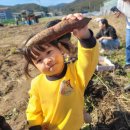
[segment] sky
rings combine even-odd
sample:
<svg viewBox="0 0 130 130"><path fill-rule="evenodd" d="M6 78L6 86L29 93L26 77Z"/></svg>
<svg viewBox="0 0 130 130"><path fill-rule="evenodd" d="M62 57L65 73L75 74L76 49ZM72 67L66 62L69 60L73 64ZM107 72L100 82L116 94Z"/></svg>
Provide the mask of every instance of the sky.
<svg viewBox="0 0 130 130"><path fill-rule="evenodd" d="M62 3L69 3L75 0L0 0L0 5L12 5L21 4L30 3L34 3L44 6L56 5Z"/></svg>

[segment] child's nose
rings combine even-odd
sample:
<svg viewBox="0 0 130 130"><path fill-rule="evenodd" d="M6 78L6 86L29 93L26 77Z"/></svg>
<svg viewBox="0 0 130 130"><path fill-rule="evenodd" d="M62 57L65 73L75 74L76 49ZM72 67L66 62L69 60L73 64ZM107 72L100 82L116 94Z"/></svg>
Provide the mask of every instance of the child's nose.
<svg viewBox="0 0 130 130"><path fill-rule="evenodd" d="M52 61L52 58L46 58L45 61L44 61L46 65L50 65Z"/></svg>

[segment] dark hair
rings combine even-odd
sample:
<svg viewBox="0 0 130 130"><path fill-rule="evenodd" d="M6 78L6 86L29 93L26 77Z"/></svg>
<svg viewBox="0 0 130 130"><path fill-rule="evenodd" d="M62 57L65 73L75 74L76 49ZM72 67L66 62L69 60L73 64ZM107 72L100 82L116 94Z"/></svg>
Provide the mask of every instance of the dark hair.
<svg viewBox="0 0 130 130"><path fill-rule="evenodd" d="M45 47L43 47L43 44L38 43L40 44L33 44L29 46L26 46L28 42L32 37L36 35L37 34L32 34L26 41L24 44L24 46L21 50L21 52L24 56L26 60L25 66L24 67L24 71L27 76L32 77L29 73L29 64L33 64L31 65L35 66L32 60L35 60L36 58L39 54L38 50L39 51L45 51ZM47 47L50 47L51 45L57 47L59 50L58 43L61 43L62 46L70 52L71 50L70 45L66 43L61 41L62 40L67 38L69 41L71 37L71 33L68 33L55 40L49 43L45 43L44 45ZM55 21L50 21L46 26L46 28L48 28L52 26L53 26L61 21L62 20L53 20Z"/></svg>
<svg viewBox="0 0 130 130"><path fill-rule="evenodd" d="M101 23L106 25L107 28L109 25L107 19L101 19Z"/></svg>
<svg viewBox="0 0 130 130"><path fill-rule="evenodd" d="M38 50L39 51L45 51L45 46L44 48L43 44L34 44L29 46L26 46L26 45L30 39L34 36L34 34L32 35L25 41L24 46L22 49L20 49L22 55L24 55L26 61L24 67L24 71L26 75L32 78L32 77L29 73L29 66L30 64L34 66L35 68L35 66L32 60L35 60L36 58L39 54ZM53 41L50 43L46 43L44 44L46 47L50 47L51 45L57 47L58 49L58 43L57 42L59 41Z"/></svg>

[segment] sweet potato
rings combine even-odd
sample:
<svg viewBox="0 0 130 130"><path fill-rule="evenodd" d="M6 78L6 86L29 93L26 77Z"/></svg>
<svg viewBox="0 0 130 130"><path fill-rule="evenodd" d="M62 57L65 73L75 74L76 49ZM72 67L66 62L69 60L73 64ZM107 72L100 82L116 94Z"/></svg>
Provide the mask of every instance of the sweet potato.
<svg viewBox="0 0 130 130"><path fill-rule="evenodd" d="M39 44L48 43L56 39L65 34L69 32L72 32L74 28L75 29L79 29L82 28L86 25L88 24L91 19L92 18L87 18L87 17L81 20L76 19L72 20L73 19L65 20L64 20L60 22L54 26L46 29L40 32L31 38L26 45L27 46L29 46L33 44L37 44L37 43Z"/></svg>

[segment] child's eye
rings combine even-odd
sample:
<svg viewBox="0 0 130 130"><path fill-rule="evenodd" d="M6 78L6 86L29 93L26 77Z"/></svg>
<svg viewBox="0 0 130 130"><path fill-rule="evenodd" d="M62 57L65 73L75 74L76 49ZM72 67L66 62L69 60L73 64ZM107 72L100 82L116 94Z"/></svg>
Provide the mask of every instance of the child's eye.
<svg viewBox="0 0 130 130"><path fill-rule="evenodd" d="M48 53L46 54L50 54L52 51L52 50L50 50L46 52Z"/></svg>
<svg viewBox="0 0 130 130"><path fill-rule="evenodd" d="M43 59L38 59L36 62L36 63L40 63L42 60Z"/></svg>

